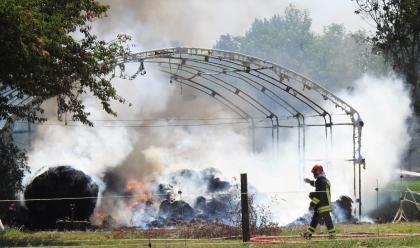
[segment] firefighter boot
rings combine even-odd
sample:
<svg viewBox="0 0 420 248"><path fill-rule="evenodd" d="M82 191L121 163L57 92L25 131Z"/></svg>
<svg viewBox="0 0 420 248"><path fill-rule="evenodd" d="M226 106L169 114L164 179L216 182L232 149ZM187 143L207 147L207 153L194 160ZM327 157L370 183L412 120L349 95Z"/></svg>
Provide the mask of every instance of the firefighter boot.
<svg viewBox="0 0 420 248"><path fill-rule="evenodd" d="M335 229L331 229L333 230L328 230L329 235L329 239L336 239L336 233Z"/></svg>
<svg viewBox="0 0 420 248"><path fill-rule="evenodd" d="M306 239L310 240L312 237L312 235L315 231L315 227L309 226L307 230L304 232L302 236Z"/></svg>
<svg viewBox="0 0 420 248"><path fill-rule="evenodd" d="M334 232L333 234L329 234L329 239L332 240L336 239L336 235Z"/></svg>
<svg viewBox="0 0 420 248"><path fill-rule="evenodd" d="M310 240L312 237L312 233L308 231L305 231L302 235L305 239Z"/></svg>

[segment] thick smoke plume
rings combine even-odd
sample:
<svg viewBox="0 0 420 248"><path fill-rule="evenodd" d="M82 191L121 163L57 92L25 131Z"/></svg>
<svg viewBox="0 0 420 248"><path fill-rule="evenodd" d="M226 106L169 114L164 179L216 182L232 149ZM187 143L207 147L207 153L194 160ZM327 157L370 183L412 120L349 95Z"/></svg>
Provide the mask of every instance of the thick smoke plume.
<svg viewBox="0 0 420 248"><path fill-rule="evenodd" d="M394 171L402 166L402 160L410 142L410 137L408 131L408 121L412 114L410 103L409 91L400 79L392 78L374 78L366 76L356 82L356 90L352 93L342 93L342 97L349 100L350 104L358 110L366 123L363 133L363 137L362 150L367 162L367 168L362 178L363 186L362 198L364 199L364 210L370 210L377 205L375 200L373 202L377 180L382 188L392 179L397 177Z"/></svg>
<svg viewBox="0 0 420 248"><path fill-rule="evenodd" d="M178 170L186 169L201 170L212 167L224 173L220 176L228 181L238 177L241 172L248 172L249 181L257 192L268 192L257 195L256 202L270 202L273 219L282 224L288 224L307 210L307 193L302 190L299 175L295 135L285 136L280 145L279 153L273 152L271 144L267 144L259 153L251 153L247 133L237 127L175 127L147 129L121 126L117 127L100 127L92 128L84 127L40 126L29 161L32 166L51 165L70 163L83 170L105 180L111 193L125 194L127 191L112 192L112 182L107 181L106 172L114 168L119 178L116 182L125 184L131 181L143 183L139 188L144 191L143 207L137 206L138 214L129 218L120 211L121 217L113 217L119 224L132 225L153 221L159 206L156 202L148 202L149 194L153 194L153 182L165 182L176 187L175 192L182 191L183 200L191 206L195 205L198 196L204 195L203 178L193 176L185 181L179 174L176 184L170 182ZM369 208L375 204L367 199L374 191L377 178L383 185L390 179L393 169L399 166L399 161L409 139L406 126L406 120L410 113L408 93L400 80L388 79L377 79L366 76L357 82L353 93L344 92L340 95L358 109L366 124L363 134L363 154L368 162L366 171L363 171L364 207ZM133 109L121 107L120 114L126 114L133 119L158 118L169 116L181 118L191 115L189 106L199 106L201 117L211 117L230 116L220 106L212 104L185 89L182 96L166 79L141 78L136 82L119 82L122 92L136 86L157 83L159 86L140 89L160 98L161 106L157 107L150 100L150 95L143 93L128 99L132 102L142 104ZM351 163L342 161L351 155L351 130L335 130L330 163L326 165L328 178L332 181L333 198L337 199L341 195L352 195L353 184ZM320 138L316 135L308 137L308 157L317 152ZM121 201L109 205L119 210L127 206L127 202ZM304 167L308 177L311 165L309 161ZM310 192L310 186L302 189ZM143 109L153 104L150 109Z"/></svg>
<svg viewBox="0 0 420 248"><path fill-rule="evenodd" d="M197 126L182 127L164 126L172 119L205 118L220 118L233 117L230 111L209 98L170 82L151 68L146 68L147 74L132 81L119 79L114 82L118 92L130 102L133 106L113 104L119 116L115 119L105 115L93 98L84 99L96 128L83 127L71 122L66 126L52 122L39 126L29 156L29 163L34 171L58 165L70 164L94 177L100 184L105 199L106 194L132 194L133 198L116 200L108 204L103 200L102 209L97 209L96 215L115 212L111 219L121 225L142 225L156 219L160 203L152 200L155 183L169 182L171 176L182 178L177 172L184 169L201 171L207 168L214 168L221 172L219 180L229 182L244 172L248 173L248 180L257 194L255 200L270 205L273 220L281 224L290 223L307 211L308 203L307 191L313 190L308 186L302 186L302 179L299 175L299 163L296 132L284 131L278 150L273 150L270 138L260 137L266 143L261 143L257 153L252 153L246 127L239 125L215 127ZM393 169L399 166L399 160L408 143L406 120L411 115L408 93L399 79L379 79L366 76L357 82L352 92L341 92L340 96L359 111L365 123L362 150L367 162L367 170L363 171L364 207L369 208L371 204L367 197L372 193L377 178L383 185L389 180ZM211 46L219 35L231 31L225 30L214 31L222 24L206 28L199 26L206 22L217 22L222 19L224 24L229 24L228 20L204 15L202 20L194 10L203 9L208 4L201 1L184 1L191 9L171 1L120 1L110 2L112 8L109 20L113 25L106 24L95 26L98 33L115 33L133 34L143 47L152 48L170 45L168 41L177 40L188 45ZM322 132L311 131L307 141L307 158L322 158L327 170L327 176L331 181L334 200L343 195L353 196L353 168L351 163L343 161L352 157L352 138L351 127L335 127L333 144L328 154L330 162L325 162ZM177 186L182 193L182 200L194 208L198 196L204 196L203 179L200 176L178 181ZM244 16L243 11L254 9L255 1L242 1L238 16ZM155 127L143 128L150 120L163 120ZM303 167L307 177L313 162L308 160ZM124 215L125 211L115 211L126 208L137 208L131 215ZM225 18L236 18L231 12L224 14L224 8L218 8ZM217 1L225 7L231 6L232 1ZM136 68L128 66L126 70L134 72ZM175 196L179 190L174 188ZM137 200L134 195L142 196Z"/></svg>

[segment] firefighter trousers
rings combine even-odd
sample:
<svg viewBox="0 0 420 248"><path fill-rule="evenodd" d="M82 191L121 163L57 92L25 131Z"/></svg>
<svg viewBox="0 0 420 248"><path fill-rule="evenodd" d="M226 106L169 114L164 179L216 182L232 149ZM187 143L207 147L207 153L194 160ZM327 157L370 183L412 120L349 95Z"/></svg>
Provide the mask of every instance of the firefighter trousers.
<svg viewBox="0 0 420 248"><path fill-rule="evenodd" d="M335 231L333 223L329 212L317 213L319 212L315 211L312 218L308 231L312 233L316 231L315 230L320 220L321 217L325 223L326 226L330 235L335 235Z"/></svg>

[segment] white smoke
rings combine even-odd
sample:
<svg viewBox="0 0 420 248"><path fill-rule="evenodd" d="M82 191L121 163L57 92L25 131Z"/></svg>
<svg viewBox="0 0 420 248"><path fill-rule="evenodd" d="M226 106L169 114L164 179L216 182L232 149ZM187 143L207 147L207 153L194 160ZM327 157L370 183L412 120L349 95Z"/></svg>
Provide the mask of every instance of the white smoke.
<svg viewBox="0 0 420 248"><path fill-rule="evenodd" d="M302 180L299 176L299 168L296 133L287 133L281 140L278 152L273 150L270 138L259 153L251 153L246 127L195 127L139 128L144 121L135 122L133 127L127 127L127 122L117 121L112 124L119 127L103 127L99 122L95 128L83 127L39 126L29 157L29 164L34 171L45 166L70 165L100 178L107 169L122 165L130 166L137 173L122 172L131 177L147 177L158 178L176 170L186 168L198 170L213 167L221 171L225 179L238 178L240 173L247 173L249 183L256 191L265 193L258 196L258 202L269 203L273 218L281 224L287 224L304 213L309 203L306 191L313 190L308 186L302 187ZM134 5L145 9L128 8L119 1L113 1L109 22L119 21L113 26L102 25L95 28L111 33L128 33L143 41L142 47L161 46L171 40L179 40L187 45L212 46L220 34L236 31L242 33L256 17L271 17L273 11L282 14L287 4L270 1L266 4L246 1L240 3L241 8L236 8L239 2L219 1L214 5L201 1L184 1L181 5L167 2L168 6L178 6L175 10L164 6L159 10L151 1L140 2L130 1ZM389 180L393 169L398 167L401 156L409 141L406 122L411 113L408 93L399 79L379 79L366 76L356 82L354 93L342 92L340 96L358 110L364 121L362 152L367 162L367 170L363 171L364 207L368 208L372 205L368 198L373 191L377 178L383 185ZM208 99L184 89L181 96L179 87L169 84L169 80L146 68L148 74L133 81L116 80L115 85L119 94L126 98L133 106L113 104L119 115L116 119L105 115L99 105L91 98L84 99L87 107L91 112L93 120L143 120L149 118L218 117L231 115L224 108ZM327 154L332 163L326 164L327 176L332 182L334 199L343 194L353 196L353 164L342 160L352 158L352 140L351 127L335 127L333 145ZM307 158L320 159L325 162L326 152L322 130L308 129ZM185 200L192 204L194 196L204 194L198 180L181 186ZM304 170L308 178L313 162L307 161ZM170 16L167 20L162 20L162 9ZM133 221L122 215L121 223ZM144 13L149 12L146 16L137 16L136 10ZM208 13L219 13L221 18L215 18ZM186 3L191 4L193 10L185 9ZM124 209L122 201L118 209ZM318 2L309 6L320 6ZM186 15L179 14L181 9Z"/></svg>
<svg viewBox="0 0 420 248"><path fill-rule="evenodd" d="M212 47L220 36L222 34L242 35L247 31L255 19L271 18L273 15L281 13L291 4L300 9L307 9L313 20L313 29L317 32L322 32L323 28L332 23L343 24L351 31L363 29L372 30L375 26L371 26L357 15L354 14L355 4L347 0L330 1L326 0L317 1L307 0L280 1L274 0L267 0L263 2L256 0L217 0L207 1L185 0L127 0L123 2L116 0L102 0L103 3L110 5L109 18L103 20L103 24L98 27L101 33L108 33L110 29L123 33L134 34L135 39L148 49L160 47L164 44L169 47L172 40L179 42L184 46L201 47Z"/></svg>
<svg viewBox="0 0 420 248"><path fill-rule="evenodd" d="M410 106L410 96L409 91L401 79L394 78L374 78L369 76L365 76L356 82L354 93L350 94L346 93L341 94L343 99L347 99L350 104L360 112L365 124L362 136L362 152L367 162L367 166L366 170L362 172L362 198L364 210L370 210L376 205L376 201L373 201L376 187L376 180L381 185L386 185L391 179L395 178L394 171L401 166L402 160L410 141L410 137L408 131L408 120L412 113ZM352 172L347 172L350 176Z"/></svg>
<svg viewBox="0 0 420 248"><path fill-rule="evenodd" d="M307 193L301 191L298 173L298 163L296 147L296 137L292 135L281 143L279 156L275 156L273 152L268 148L257 154L252 154L249 149L246 136L231 129L204 129L200 128L178 133L172 146L152 147L144 151L149 157L159 158L166 171L188 168L200 169L210 167L218 168L228 178L238 177L240 173L247 172L250 184L258 191L267 193L261 199L266 202L272 200L271 211L279 223L285 224L293 220L305 211L308 203ZM363 210L366 211L375 206L376 202L370 200L375 193L376 179L383 185L389 182L393 174L393 170L398 167L409 141L407 130L407 119L411 114L409 94L401 80L393 78L376 78L365 76L355 83L355 88L352 94L345 92L338 94L358 110L366 124L363 131L362 142L362 153L367 161L367 169L362 172ZM353 196L353 168L352 163L343 161L352 157L352 126L344 128L338 128L333 130L333 145L330 152L330 163L326 165L328 177L332 183L333 199L337 199L341 195ZM324 142L320 137L324 132L319 132L307 138L308 156L314 155L320 157L324 155L318 148ZM200 182L195 182L196 187L186 187L192 195L203 194L199 187ZM305 170L308 177L312 163L307 162ZM309 185L305 190L310 191Z"/></svg>
<svg viewBox="0 0 420 248"><path fill-rule="evenodd" d="M115 87L120 95L122 95L132 105L114 103L113 108L118 112L118 117L114 118L103 111L102 108L94 98L88 97L83 101L91 115L90 119L95 122L95 127L80 126L78 123L69 122L68 126L63 126L63 122L49 122L44 125L38 125L37 132L32 147L28 155L28 162L33 172L45 167L49 167L59 165L70 165L85 172L93 175L100 176L107 168L114 167L121 164L135 150L135 146L140 138L136 129L127 127L127 122L123 122L118 120L136 120L140 116L149 116L154 113L164 111L167 107L167 101L171 92L172 88L167 86L167 81L161 80L158 75L145 78L141 78L131 81L119 79L114 82ZM139 125L139 122L130 122L129 124ZM153 75L153 70L148 72ZM48 116L53 120L54 116Z"/></svg>
<svg viewBox="0 0 420 248"><path fill-rule="evenodd" d="M297 136L290 134L283 137L278 152L273 151L270 138L262 152L251 153L248 137L243 127L190 127L186 128L174 127L151 129L140 129L124 126L109 128L100 126L94 128L82 127L40 126L32 150L29 154L29 164L34 169L41 167L68 164L89 173L100 177L106 169L130 162L132 167L137 167L143 172L147 171L155 177L186 168L199 170L212 167L221 171L225 179L239 178L239 173L247 173L249 183L259 194L256 200L266 205L269 201L273 218L281 224L288 224L306 211L308 200L306 191L313 190L308 186L302 189L298 169ZM409 139L406 120L411 115L409 96L401 81L396 79L379 79L366 76L356 82L353 93L342 92L341 97L358 110L365 123L362 139L362 152L367 161L367 170L362 172L364 211L375 205L368 197L373 194L377 179L383 184L389 181L393 170L398 167L401 156L407 147ZM158 77L154 80L149 76L134 82L118 81L119 92L132 102L132 108L118 106L121 115L118 119L131 118L147 118L151 116L184 116L191 111L184 104L202 104L208 108L206 114L228 115L222 109L211 107L197 98L183 103L174 99L183 98L166 80ZM333 200L342 195L353 195L353 168L351 163L343 160L351 157L352 138L351 127L333 129L333 143L330 153L331 163L326 164L327 176L332 184ZM325 156L321 130L307 137L307 158ZM184 199L192 205L196 196L205 194L200 181L192 181L180 186ZM87 104L92 111L93 118L106 118L95 105L88 99ZM313 162L306 162L305 171L307 177ZM139 154L143 157L137 160L135 154ZM176 108L178 112L167 111ZM124 223L130 223L125 216ZM145 177L140 174L131 176Z"/></svg>

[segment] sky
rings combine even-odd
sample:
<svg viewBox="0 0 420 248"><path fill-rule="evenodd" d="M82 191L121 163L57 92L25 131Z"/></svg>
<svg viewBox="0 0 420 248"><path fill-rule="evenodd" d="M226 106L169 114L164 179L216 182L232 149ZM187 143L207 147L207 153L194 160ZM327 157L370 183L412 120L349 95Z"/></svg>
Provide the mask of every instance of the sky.
<svg viewBox="0 0 420 248"><path fill-rule="evenodd" d="M300 9L307 9L313 21L312 28L314 32L322 32L323 27L332 23L343 24L347 30L352 31L360 29L373 30L373 26L354 13L356 7L354 2L350 0L297 0L291 1L275 0L169 0L101 0L111 6L108 16L105 20L101 20L98 29L101 33L124 33L132 35L135 41L142 44L144 48L149 49L172 45L171 41L178 41L183 46L190 46L208 48L213 46L221 34L244 35L255 19L269 18L276 14L283 14L286 7L291 4Z"/></svg>

